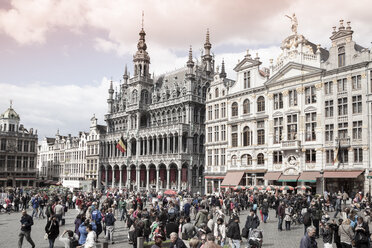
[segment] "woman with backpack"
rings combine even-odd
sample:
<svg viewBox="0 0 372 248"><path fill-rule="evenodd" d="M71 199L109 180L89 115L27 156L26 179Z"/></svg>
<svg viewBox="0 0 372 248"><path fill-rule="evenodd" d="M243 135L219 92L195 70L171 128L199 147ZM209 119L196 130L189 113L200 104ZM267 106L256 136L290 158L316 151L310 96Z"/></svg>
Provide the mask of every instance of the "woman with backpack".
<svg viewBox="0 0 372 248"><path fill-rule="evenodd" d="M64 242L64 247L67 248L75 248L79 246L78 239L79 239L78 235L73 232L74 231L69 230L65 230L60 236L59 239L63 244ZM67 232L67 238L65 235Z"/></svg>

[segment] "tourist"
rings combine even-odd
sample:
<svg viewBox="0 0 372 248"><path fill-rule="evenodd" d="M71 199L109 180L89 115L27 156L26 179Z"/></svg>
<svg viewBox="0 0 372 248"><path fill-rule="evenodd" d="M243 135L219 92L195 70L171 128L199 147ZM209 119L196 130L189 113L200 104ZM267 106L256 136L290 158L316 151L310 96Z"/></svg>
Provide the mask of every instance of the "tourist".
<svg viewBox="0 0 372 248"><path fill-rule="evenodd" d="M56 217L54 216L52 216L48 219L47 223L45 227L45 231L47 235L49 242L49 248L53 248L54 247L55 239L58 237L59 233L59 223Z"/></svg>
<svg viewBox="0 0 372 248"><path fill-rule="evenodd" d="M278 209L278 230L281 231L282 231L282 226L285 214L285 211L284 202L280 202Z"/></svg>
<svg viewBox="0 0 372 248"><path fill-rule="evenodd" d="M109 208L108 211L105 216L106 234L106 240L111 242L111 244L114 244L113 237L114 229L114 225L116 220L112 212L113 211L112 208Z"/></svg>
<svg viewBox="0 0 372 248"><path fill-rule="evenodd" d="M333 231L329 223L325 223L321 222L320 225L320 234L323 238L324 248L332 248L332 243Z"/></svg>
<svg viewBox="0 0 372 248"><path fill-rule="evenodd" d="M242 239L240 233L241 235L239 224L239 218L235 216L233 219L232 223L229 224L228 231L229 235L228 236L231 240L231 246L234 248L240 248L240 246Z"/></svg>
<svg viewBox="0 0 372 248"><path fill-rule="evenodd" d="M196 236L197 232L197 230L195 226L191 223L191 221L190 217L187 217L185 218L186 224L183 225L182 230L182 238L183 240L187 240L192 238Z"/></svg>
<svg viewBox="0 0 372 248"><path fill-rule="evenodd" d="M343 222L339 227L339 233L341 244L343 248L352 248L352 244L354 235L354 233L352 229L350 220L348 219L347 219L343 221Z"/></svg>
<svg viewBox="0 0 372 248"><path fill-rule="evenodd" d="M202 224L207 224L207 219L208 211L204 209L204 206L202 205L201 204L200 209L197 214L195 220L195 226L200 228Z"/></svg>
<svg viewBox="0 0 372 248"><path fill-rule="evenodd" d="M187 248L187 247L183 241L179 238L177 233L176 232L172 232L170 235L171 246L169 247L176 248Z"/></svg>
<svg viewBox="0 0 372 248"><path fill-rule="evenodd" d="M96 239L97 239L95 231L93 229L91 224L89 224L86 226L86 230L88 234L86 240L85 244L82 246L85 248L95 248L96 246Z"/></svg>
<svg viewBox="0 0 372 248"><path fill-rule="evenodd" d="M224 224L224 220L222 218L218 218L216 224L215 222L214 231L214 236L215 236L217 240L217 244L221 245L223 247L225 243L226 237L226 228Z"/></svg>
<svg viewBox="0 0 372 248"><path fill-rule="evenodd" d="M31 228L34 223L32 217L29 215L28 215L26 210L22 210L22 216L20 221L21 223L21 231L19 235L18 246L18 248L21 248L22 246L24 237L26 237L26 240L31 244L32 248L36 247L31 237Z"/></svg>
<svg viewBox="0 0 372 248"><path fill-rule="evenodd" d="M92 220L95 224L97 228L96 230L96 234L97 238L98 238L100 234L101 234L103 229L102 226L102 215L100 211L98 209L97 204L95 201L92 205L92 211L91 218Z"/></svg>
<svg viewBox="0 0 372 248"><path fill-rule="evenodd" d="M155 236L155 244L150 247L153 248L161 248L162 246L162 241L163 243L162 236L159 234Z"/></svg>
<svg viewBox="0 0 372 248"><path fill-rule="evenodd" d="M369 245L370 241L369 239L370 235L369 227L368 223L363 220L363 217L359 216L357 219L357 224L355 228L354 227L355 235L355 240L356 248L368 248L371 246Z"/></svg>
<svg viewBox="0 0 372 248"><path fill-rule="evenodd" d="M306 231L306 233L302 238L300 244L300 248L318 248L317 243L315 239L316 229L314 226L309 226Z"/></svg>
<svg viewBox="0 0 372 248"><path fill-rule="evenodd" d="M65 247L66 248L74 248L78 246L79 245L78 241L79 237L73 231L69 230L66 230L60 235L59 240L59 241L63 243ZM67 237L65 237L65 235L67 232Z"/></svg>
<svg viewBox="0 0 372 248"><path fill-rule="evenodd" d="M290 231L291 229L292 216L293 212L293 207L289 204L287 204L285 208L285 216L284 218L286 231Z"/></svg>

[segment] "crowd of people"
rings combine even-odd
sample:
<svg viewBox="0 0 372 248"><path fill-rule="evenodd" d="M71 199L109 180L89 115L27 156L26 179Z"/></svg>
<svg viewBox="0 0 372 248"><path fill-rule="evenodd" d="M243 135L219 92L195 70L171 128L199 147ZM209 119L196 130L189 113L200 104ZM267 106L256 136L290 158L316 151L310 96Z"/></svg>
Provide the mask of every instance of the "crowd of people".
<svg viewBox="0 0 372 248"><path fill-rule="evenodd" d="M333 242L338 247L346 248L353 247L361 248L370 247L371 234L368 227L372 214L368 197L361 192L349 195L344 192L330 194L326 192L322 195L315 195L308 193L286 193L275 191L269 192L233 191L207 196L203 196L199 194L192 196L186 192L181 192L169 195L146 192L141 193L110 191L99 193L68 192L40 193L27 193L20 191L15 191L7 195L8 205L13 207L13 211L22 211L21 224L18 247L22 247L24 237L34 248L35 245L31 237L31 228L35 219L46 219L44 239L49 241L49 247L53 248L57 239L67 247L95 247L98 241L114 244L114 235L123 236L122 232L118 233L115 229L115 221L124 221L127 228L126 234L128 242L134 247L143 247L143 241L151 248L170 247L180 248L189 247L232 247L240 248L244 239L249 247L261 247L264 240L261 228L268 221L270 210L274 213L278 223L278 231L290 231L293 225L304 225L304 235L300 243L300 248L317 248L320 238L325 247L332 247ZM64 214L69 210L77 212L73 230L60 231L61 226L65 224ZM240 219L240 211L249 211L246 219ZM242 230L238 223L245 222ZM32 209L31 215L27 214L28 208Z"/></svg>

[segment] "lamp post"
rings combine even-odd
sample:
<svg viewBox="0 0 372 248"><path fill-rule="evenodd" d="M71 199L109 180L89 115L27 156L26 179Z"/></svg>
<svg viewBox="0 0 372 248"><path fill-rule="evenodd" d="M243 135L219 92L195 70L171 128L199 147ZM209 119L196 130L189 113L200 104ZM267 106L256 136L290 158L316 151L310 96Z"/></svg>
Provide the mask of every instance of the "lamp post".
<svg viewBox="0 0 372 248"><path fill-rule="evenodd" d="M200 176L199 176L198 180L199 184L199 192L203 191L202 190L202 185L201 184L202 180Z"/></svg>
<svg viewBox="0 0 372 248"><path fill-rule="evenodd" d="M324 197L324 192L325 188L324 190L325 185L324 178L324 170L322 169L321 168L320 173L322 177L322 193Z"/></svg>

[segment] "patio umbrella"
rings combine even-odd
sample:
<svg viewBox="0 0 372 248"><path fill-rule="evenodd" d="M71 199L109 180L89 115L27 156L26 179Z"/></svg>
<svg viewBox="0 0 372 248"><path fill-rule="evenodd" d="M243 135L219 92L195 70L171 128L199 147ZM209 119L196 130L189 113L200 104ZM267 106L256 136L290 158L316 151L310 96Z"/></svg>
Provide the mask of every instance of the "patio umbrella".
<svg viewBox="0 0 372 248"><path fill-rule="evenodd" d="M270 186L267 186L265 190L268 191L274 190L278 189L278 186L268 185Z"/></svg>
<svg viewBox="0 0 372 248"><path fill-rule="evenodd" d="M283 186L279 188L281 189L279 190L294 190L294 187L290 186Z"/></svg>
<svg viewBox="0 0 372 248"><path fill-rule="evenodd" d="M311 187L309 186L304 186L306 185L302 186L297 186L296 189L307 190L307 189L311 189Z"/></svg>
<svg viewBox="0 0 372 248"><path fill-rule="evenodd" d="M263 188L260 186L250 186L249 189L252 190L260 190Z"/></svg>
<svg viewBox="0 0 372 248"><path fill-rule="evenodd" d="M243 186L236 186L232 188L234 189L232 190L241 190L246 188Z"/></svg>
<svg viewBox="0 0 372 248"><path fill-rule="evenodd" d="M169 195L178 195L176 194L178 193L173 190L166 190L164 193L164 194Z"/></svg>

